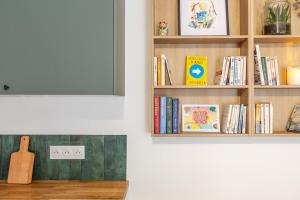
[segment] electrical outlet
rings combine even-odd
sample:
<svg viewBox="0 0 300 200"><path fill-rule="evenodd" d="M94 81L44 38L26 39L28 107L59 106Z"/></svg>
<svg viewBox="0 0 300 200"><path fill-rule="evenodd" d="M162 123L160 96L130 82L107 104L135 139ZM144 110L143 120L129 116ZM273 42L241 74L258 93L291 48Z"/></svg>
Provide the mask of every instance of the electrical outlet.
<svg viewBox="0 0 300 200"><path fill-rule="evenodd" d="M85 159L85 146L50 146L50 159L53 160L80 160Z"/></svg>

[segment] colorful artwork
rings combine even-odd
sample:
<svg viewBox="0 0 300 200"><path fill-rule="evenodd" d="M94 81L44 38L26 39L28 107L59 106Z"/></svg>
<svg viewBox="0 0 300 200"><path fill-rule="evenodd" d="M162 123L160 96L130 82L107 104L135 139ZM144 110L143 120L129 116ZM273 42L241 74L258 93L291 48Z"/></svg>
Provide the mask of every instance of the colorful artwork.
<svg viewBox="0 0 300 200"><path fill-rule="evenodd" d="M227 0L180 0L180 29L181 35L228 35L227 9Z"/></svg>
<svg viewBox="0 0 300 200"><path fill-rule="evenodd" d="M182 105L182 126L183 132L220 132L219 110L219 105Z"/></svg>
<svg viewBox="0 0 300 200"><path fill-rule="evenodd" d="M189 2L191 3L190 8L190 13L191 15L190 20L189 27L197 29L204 29L211 28L217 15L217 13L215 9L213 1L196 1L194 2Z"/></svg>

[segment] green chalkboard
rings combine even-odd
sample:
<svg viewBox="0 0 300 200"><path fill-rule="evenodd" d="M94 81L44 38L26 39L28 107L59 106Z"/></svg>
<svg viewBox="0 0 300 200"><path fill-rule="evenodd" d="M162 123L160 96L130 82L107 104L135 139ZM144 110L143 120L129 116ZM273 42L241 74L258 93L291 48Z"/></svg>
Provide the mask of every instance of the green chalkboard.
<svg viewBox="0 0 300 200"><path fill-rule="evenodd" d="M0 94L36 94L93 95L112 95L114 92L114 0L0 0Z"/></svg>

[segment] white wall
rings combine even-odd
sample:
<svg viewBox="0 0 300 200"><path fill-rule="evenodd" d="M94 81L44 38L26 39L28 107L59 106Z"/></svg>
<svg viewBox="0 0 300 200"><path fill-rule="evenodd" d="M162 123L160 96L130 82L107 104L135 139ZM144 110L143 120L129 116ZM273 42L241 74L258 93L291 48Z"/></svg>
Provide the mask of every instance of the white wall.
<svg viewBox="0 0 300 200"><path fill-rule="evenodd" d="M46 96L0 97L0 132L8 134L26 133L67 134L128 133L128 178L130 182L130 187L127 200L246 200L300 200L300 138L272 138L268 139L258 138L191 138L157 139L151 138L149 131L150 93L150 68L147 64L149 52L150 0L126 0L126 99L111 97L72 97Z"/></svg>

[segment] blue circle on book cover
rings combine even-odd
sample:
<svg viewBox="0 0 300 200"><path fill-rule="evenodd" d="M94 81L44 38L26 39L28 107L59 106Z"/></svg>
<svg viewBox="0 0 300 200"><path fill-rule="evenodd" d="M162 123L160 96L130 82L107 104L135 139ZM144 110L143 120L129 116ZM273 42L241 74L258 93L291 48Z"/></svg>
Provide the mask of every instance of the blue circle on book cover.
<svg viewBox="0 0 300 200"><path fill-rule="evenodd" d="M204 74L204 69L201 65L197 64L195 64L191 66L190 71L190 75L194 78L201 78Z"/></svg>

